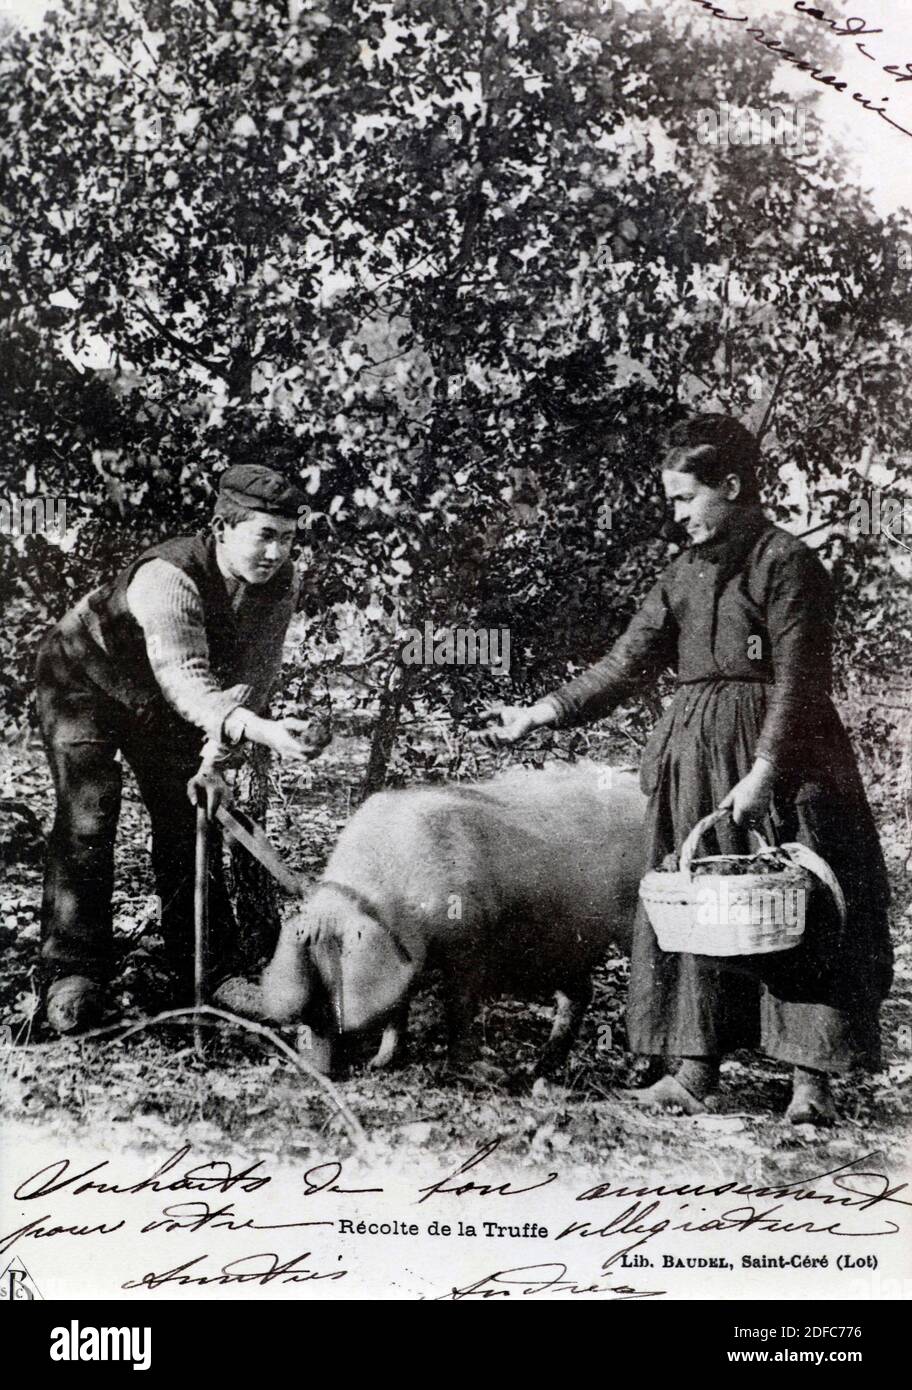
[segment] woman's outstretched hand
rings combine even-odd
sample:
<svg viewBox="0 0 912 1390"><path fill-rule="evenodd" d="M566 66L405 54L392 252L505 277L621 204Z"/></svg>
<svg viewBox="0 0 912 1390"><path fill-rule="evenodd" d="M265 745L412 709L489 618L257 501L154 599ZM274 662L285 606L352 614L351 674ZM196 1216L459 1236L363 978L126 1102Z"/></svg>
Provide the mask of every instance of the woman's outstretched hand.
<svg viewBox="0 0 912 1390"><path fill-rule="evenodd" d="M495 725L487 729L487 735L497 742L513 744L521 741L534 729L554 722L556 715L554 708L550 703L543 701L528 707L497 705L489 707L485 712L488 717L501 720L500 726Z"/></svg>
<svg viewBox="0 0 912 1390"><path fill-rule="evenodd" d="M757 758L748 774L736 784L720 804L720 809L730 809L735 823L748 825L763 820L769 809L775 777L775 770L772 764L761 758Z"/></svg>

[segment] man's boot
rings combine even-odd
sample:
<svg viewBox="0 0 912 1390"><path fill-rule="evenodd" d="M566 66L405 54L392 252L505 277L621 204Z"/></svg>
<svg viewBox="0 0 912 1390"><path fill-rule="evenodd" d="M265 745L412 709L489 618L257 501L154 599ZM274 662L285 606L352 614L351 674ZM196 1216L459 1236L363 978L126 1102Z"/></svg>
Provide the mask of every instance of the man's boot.
<svg viewBox="0 0 912 1390"><path fill-rule="evenodd" d="M97 1025L102 1015L103 1007L103 990L97 982L85 976L74 975L56 979L48 988L46 994L46 1018L50 1027L61 1036L80 1033Z"/></svg>

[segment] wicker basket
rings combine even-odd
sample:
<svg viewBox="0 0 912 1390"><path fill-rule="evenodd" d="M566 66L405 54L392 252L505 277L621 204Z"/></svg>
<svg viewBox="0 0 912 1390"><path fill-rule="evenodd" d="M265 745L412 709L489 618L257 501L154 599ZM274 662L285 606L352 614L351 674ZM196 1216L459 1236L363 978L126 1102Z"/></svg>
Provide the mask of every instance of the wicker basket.
<svg viewBox="0 0 912 1390"><path fill-rule="evenodd" d="M662 951L721 957L760 955L793 949L803 936L807 901L815 876L829 889L843 922L845 918L845 900L829 865L805 846L790 843L774 849L755 831L760 847L756 853L744 855L721 855L694 859L694 853L702 835L728 813L726 809L706 816L693 828L682 847L679 871L648 871L638 890ZM785 852L791 866L769 872L731 874L724 871L735 863L761 863L772 856L780 859ZM718 872L694 875L695 866L718 865Z"/></svg>

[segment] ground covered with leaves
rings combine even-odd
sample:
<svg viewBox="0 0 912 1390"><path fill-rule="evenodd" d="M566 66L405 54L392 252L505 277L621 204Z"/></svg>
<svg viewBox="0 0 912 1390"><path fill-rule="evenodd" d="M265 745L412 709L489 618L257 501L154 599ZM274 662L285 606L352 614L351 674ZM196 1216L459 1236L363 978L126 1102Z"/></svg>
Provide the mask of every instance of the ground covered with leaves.
<svg viewBox="0 0 912 1390"><path fill-rule="evenodd" d="M912 873L906 869L907 831L896 793L891 752L865 754L868 789L878 818L893 885L893 930L897 953L896 983L883 1011L884 1069L876 1075L856 1075L836 1083L840 1122L829 1132L786 1125L781 1117L789 1095L785 1071L754 1053L738 1053L723 1066L723 1099L719 1112L692 1118L641 1112L619 1094L631 1081L623 1018L629 962L610 958L598 972L596 995L561 1086L536 1096L514 1079L532 1064L548 1032L550 1001L491 1000L479 1020L482 1056L506 1074L498 1081L457 1080L445 1072L445 1037L437 983L431 978L415 1002L407 1064L380 1075L356 1064L336 1086L381 1155L432 1154L458 1160L495 1135L514 1161L606 1170L663 1177L698 1168L702 1174L786 1179L878 1152L893 1172L907 1165L912 1066ZM125 1150L229 1143L242 1155L319 1159L348 1151L351 1136L327 1096L268 1041L217 1025L207 1030L202 1054L186 1024L159 1024L123 1040L117 1033L76 1041L54 1041L41 1020L35 985L39 929L41 842L34 823L14 808L26 804L48 830L54 801L40 748L32 741L6 753L0 844L5 879L0 890L0 1020L12 1042L2 1059L2 1114L38 1132L99 1137ZM115 919L121 967L112 992L110 1022L140 1019L168 1004L154 911L145 812L127 778L118 840ZM318 874L350 809L367 757L367 739L352 732L337 737L328 751L305 771L280 771L267 829L291 865L309 880ZM425 773L438 778L452 764L452 738L428 733ZM624 749L586 733L587 755L621 761ZM469 761L471 776L488 774L506 758L478 749ZM566 756L565 735L543 756ZM295 1029L280 1035L294 1049Z"/></svg>

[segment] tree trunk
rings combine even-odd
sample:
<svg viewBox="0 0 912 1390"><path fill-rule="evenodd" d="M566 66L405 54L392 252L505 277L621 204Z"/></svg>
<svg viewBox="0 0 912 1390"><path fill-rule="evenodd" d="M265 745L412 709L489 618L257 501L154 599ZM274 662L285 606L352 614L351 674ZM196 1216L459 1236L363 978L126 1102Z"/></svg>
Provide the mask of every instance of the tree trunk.
<svg viewBox="0 0 912 1390"><path fill-rule="evenodd" d="M414 679L413 668L403 666L397 660L388 669L380 696L378 716L373 731L368 765L358 798L359 803L384 786L389 761L395 744L403 699Z"/></svg>
<svg viewBox="0 0 912 1390"><path fill-rule="evenodd" d="M271 956L277 944L281 922L279 908L279 890L271 875L240 845L233 843L231 847L229 883L238 927L239 967L245 975L255 974L264 961ZM268 800L270 757L268 750L254 746L235 783L235 797L240 807L259 824L264 825Z"/></svg>

